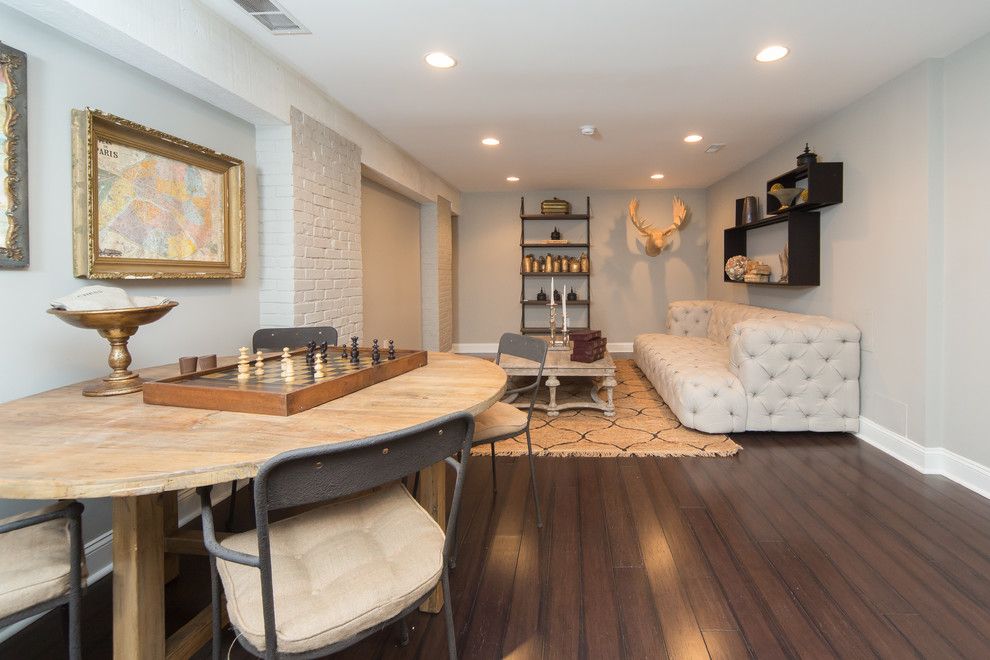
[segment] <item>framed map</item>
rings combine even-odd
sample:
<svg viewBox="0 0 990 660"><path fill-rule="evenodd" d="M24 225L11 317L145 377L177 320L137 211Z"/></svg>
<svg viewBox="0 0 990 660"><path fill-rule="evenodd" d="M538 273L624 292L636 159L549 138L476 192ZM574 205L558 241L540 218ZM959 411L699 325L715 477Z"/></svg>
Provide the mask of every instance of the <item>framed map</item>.
<svg viewBox="0 0 990 660"><path fill-rule="evenodd" d="M28 266L27 166L26 56L21 52L0 43L0 268L22 268Z"/></svg>
<svg viewBox="0 0 990 660"><path fill-rule="evenodd" d="M244 276L245 258L244 178L242 161L103 112L89 109L73 111L74 275L97 279L140 278L239 278Z"/></svg>

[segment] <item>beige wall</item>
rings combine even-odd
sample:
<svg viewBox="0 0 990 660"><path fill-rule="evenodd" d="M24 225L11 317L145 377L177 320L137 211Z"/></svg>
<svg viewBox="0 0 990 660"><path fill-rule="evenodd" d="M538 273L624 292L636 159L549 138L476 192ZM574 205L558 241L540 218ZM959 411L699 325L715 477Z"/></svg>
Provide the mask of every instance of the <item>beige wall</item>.
<svg viewBox="0 0 990 660"><path fill-rule="evenodd" d="M821 314L852 322L863 331L862 404L863 416L901 435L923 443L926 435L926 361L929 357L927 341L929 249L929 223L940 221L930 215L929 185L937 174L929 154L935 117L929 107L934 73L931 64L923 64L895 79L817 125L811 127L709 189L709 242L708 297L806 313ZM844 161L844 203L821 211L821 286L807 289L774 289L723 282L723 229L734 224L734 199L748 195L760 195L768 179L791 168L806 140L825 161ZM751 232L756 254L769 255L781 250L787 237L780 225Z"/></svg>
<svg viewBox="0 0 990 660"><path fill-rule="evenodd" d="M540 200L556 196L570 201L576 212L583 209L586 195L591 195L592 327L603 330L610 342L631 342L637 333L663 330L668 301L705 297L706 244L706 196L704 191L674 191L658 189L635 191L539 191L526 193L526 210L538 210ZM464 193L456 230L456 324L455 345L496 343L502 332L519 331L520 303L519 193ZM662 256L646 257L638 233L628 222L627 205L632 196L640 197L640 215L661 228L672 222L671 200L675 192L685 200L693 215ZM540 221L526 224L542 235L528 235L527 240L548 239L554 223ZM580 240L584 232L570 234L584 223L557 223L565 238ZM569 309L572 319L578 324L581 319ZM527 291L528 297L535 297L535 291ZM536 325L538 316L527 322ZM587 292L578 291L582 299Z"/></svg>
<svg viewBox="0 0 990 660"><path fill-rule="evenodd" d="M420 205L365 178L362 182L361 232L362 236L364 343L370 344L372 338L380 338L383 344L391 337L399 348L417 348L422 345L421 322L420 259Z"/></svg>

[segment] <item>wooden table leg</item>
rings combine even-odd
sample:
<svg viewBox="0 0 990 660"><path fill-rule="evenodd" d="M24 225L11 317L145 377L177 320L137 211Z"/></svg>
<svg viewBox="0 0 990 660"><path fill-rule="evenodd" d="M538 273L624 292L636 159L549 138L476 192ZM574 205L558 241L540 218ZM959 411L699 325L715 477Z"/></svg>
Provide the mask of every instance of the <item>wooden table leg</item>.
<svg viewBox="0 0 990 660"><path fill-rule="evenodd" d="M427 512L437 521L441 528L445 530L447 515L446 490L446 464L442 462L421 471L418 495L418 500ZM439 613L443 607L444 599L442 587L438 584L431 596L420 606L420 611L433 614Z"/></svg>
<svg viewBox="0 0 990 660"><path fill-rule="evenodd" d="M170 491L163 494L163 503L164 537L168 538L176 534L178 529L178 491ZM179 577L179 559L178 555L169 553L165 555L164 575L166 584Z"/></svg>
<svg viewBox="0 0 990 660"><path fill-rule="evenodd" d="M162 494L112 498L113 551L113 617L114 659L119 660L161 660L165 655L164 588L164 522Z"/></svg>

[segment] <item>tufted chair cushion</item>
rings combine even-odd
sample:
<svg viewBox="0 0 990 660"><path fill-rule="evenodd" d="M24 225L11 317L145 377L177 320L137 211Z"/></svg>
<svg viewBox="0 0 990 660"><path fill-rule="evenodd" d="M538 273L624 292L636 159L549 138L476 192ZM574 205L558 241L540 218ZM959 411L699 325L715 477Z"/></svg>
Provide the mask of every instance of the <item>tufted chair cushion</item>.
<svg viewBox="0 0 990 660"><path fill-rule="evenodd" d="M700 301L679 301L669 304L666 323L667 334L676 336L707 337L709 322L714 302L702 300Z"/></svg>
<svg viewBox="0 0 990 660"><path fill-rule="evenodd" d="M746 430L746 399L744 390L739 380L729 369L728 348L705 337L679 336L664 334L638 335L634 342L634 356L637 364L678 418L686 426L709 433L741 432Z"/></svg>
<svg viewBox="0 0 990 660"><path fill-rule="evenodd" d="M735 324L729 339L730 368L745 387L747 402L747 430L793 431L797 430L858 432L859 415L860 332L855 326L823 317L786 314L772 319L752 319Z"/></svg>

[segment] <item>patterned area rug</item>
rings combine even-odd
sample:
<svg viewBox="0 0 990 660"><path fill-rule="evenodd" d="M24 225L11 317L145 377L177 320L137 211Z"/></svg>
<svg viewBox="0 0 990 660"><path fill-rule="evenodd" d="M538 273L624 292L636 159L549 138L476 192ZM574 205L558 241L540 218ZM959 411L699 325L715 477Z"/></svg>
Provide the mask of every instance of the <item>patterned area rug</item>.
<svg viewBox="0 0 990 660"><path fill-rule="evenodd" d="M608 418L596 409L575 409L563 411L557 418L549 418L544 411L535 410L531 424L531 431L534 453L545 456L613 457L622 456L732 456L742 448L725 435L704 433L684 427L631 359L616 359L616 378L618 384L614 391L616 417ZM557 393L558 403L589 399L590 378L563 379ZM526 454L525 434L496 444L496 455L518 456ZM544 386L541 390L539 400L547 404L549 394ZM475 447L473 453L490 454L489 446Z"/></svg>

